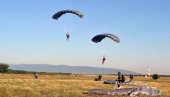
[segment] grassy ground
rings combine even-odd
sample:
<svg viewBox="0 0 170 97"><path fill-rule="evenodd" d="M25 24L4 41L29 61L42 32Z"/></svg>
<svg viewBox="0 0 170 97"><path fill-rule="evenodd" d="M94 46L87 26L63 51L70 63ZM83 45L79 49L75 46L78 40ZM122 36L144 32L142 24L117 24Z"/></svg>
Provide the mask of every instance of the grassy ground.
<svg viewBox="0 0 170 97"><path fill-rule="evenodd" d="M115 86L113 85L107 84L103 84L103 82L102 81L98 82L95 82L94 79L97 76L95 75L82 75L78 76L64 75L40 75L38 80L34 79L33 75L23 74L1 74L0 77L0 97L99 97L97 96L105 97L109 97L111 96L103 95L91 95L83 94L83 92L92 89L100 89L113 90ZM149 82L149 85L152 86L156 87L162 90L163 94L161 97L170 97L170 77L162 77L156 81L153 80L148 78L149 79L147 79L143 77L136 77L135 75L134 80L135 81L145 81ZM103 76L103 79L112 79L112 80L116 79L116 76ZM125 87L135 87L133 86L122 86ZM121 97L119 96L113 96L116 97Z"/></svg>

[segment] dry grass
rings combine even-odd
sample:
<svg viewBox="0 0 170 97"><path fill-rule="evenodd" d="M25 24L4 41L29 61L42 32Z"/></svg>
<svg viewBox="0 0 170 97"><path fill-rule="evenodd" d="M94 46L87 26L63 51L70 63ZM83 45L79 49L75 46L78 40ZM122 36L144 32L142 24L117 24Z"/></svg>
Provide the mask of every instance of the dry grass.
<svg viewBox="0 0 170 97"><path fill-rule="evenodd" d="M106 95L91 95L83 94L83 92L92 89L101 89L112 90L114 89L114 85L105 84L104 85L102 81L98 82L95 82L94 79L97 76L93 75L83 75L79 76L61 75L40 75L39 79L38 80L34 79L33 75L19 74L1 74L0 77L0 97L96 97L100 96L105 97L110 97ZM134 77L134 80L137 81L145 81L149 82L149 85L152 86L156 87L162 90L163 94L164 95L160 97L170 97L170 77L162 77L156 81L155 81L151 79L146 79L143 77ZM103 76L103 79L116 79L116 76ZM123 86L126 87L135 87L133 86ZM116 97L121 97L119 96L113 96Z"/></svg>

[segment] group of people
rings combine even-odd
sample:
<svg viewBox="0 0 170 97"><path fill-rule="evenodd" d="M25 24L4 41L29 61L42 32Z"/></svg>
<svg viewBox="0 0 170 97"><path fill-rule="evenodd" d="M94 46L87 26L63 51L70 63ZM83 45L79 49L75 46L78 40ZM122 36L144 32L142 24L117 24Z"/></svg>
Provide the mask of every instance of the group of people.
<svg viewBox="0 0 170 97"><path fill-rule="evenodd" d="M111 84L115 84L115 89L119 89L122 88L121 85L124 85L122 84L132 82L133 78L133 76L134 75L130 74L128 79L125 83L125 76L120 72L118 72L118 74L117 79L112 81L111 80L107 80L103 82L106 84L109 84L107 83ZM98 77L93 80L97 81L101 81L102 79L102 75L98 75L100 76L96 76Z"/></svg>
<svg viewBox="0 0 170 97"><path fill-rule="evenodd" d="M124 82L125 84L125 77L122 73L121 75L121 72L118 72L118 78L116 82L116 86L118 89L122 87L121 86ZM133 75L131 73L129 76L128 82L131 82L133 79Z"/></svg>

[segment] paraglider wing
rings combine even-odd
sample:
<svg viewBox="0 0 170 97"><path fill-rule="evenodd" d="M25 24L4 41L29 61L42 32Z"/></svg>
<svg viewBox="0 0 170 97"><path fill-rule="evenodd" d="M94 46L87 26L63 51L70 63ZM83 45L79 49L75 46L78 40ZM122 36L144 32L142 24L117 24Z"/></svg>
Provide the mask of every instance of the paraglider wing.
<svg viewBox="0 0 170 97"><path fill-rule="evenodd" d="M83 18L84 15L82 15L84 14L79 11L73 10L63 10L61 11L60 11L56 13L52 16L52 18L58 20L58 18L60 18L63 14L70 13L74 14L80 17L81 18Z"/></svg>
<svg viewBox="0 0 170 97"><path fill-rule="evenodd" d="M120 41L119 37L116 36L112 34L108 34L107 33L103 34L99 34L93 37L92 40L93 42L97 43L102 41L103 39L107 37L118 43L120 42Z"/></svg>

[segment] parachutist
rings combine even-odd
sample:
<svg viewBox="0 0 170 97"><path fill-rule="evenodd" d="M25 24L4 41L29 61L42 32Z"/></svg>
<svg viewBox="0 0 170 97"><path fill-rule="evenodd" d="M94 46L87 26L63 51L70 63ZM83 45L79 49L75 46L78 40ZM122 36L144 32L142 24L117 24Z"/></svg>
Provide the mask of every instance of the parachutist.
<svg viewBox="0 0 170 97"><path fill-rule="evenodd" d="M52 19L58 20L62 15L69 13L70 14L74 14L79 17L82 18L83 18L84 14L79 11L75 10L62 10L56 13L52 16ZM70 33L68 31L66 34L66 41L69 41L70 35Z"/></svg>
<svg viewBox="0 0 170 97"><path fill-rule="evenodd" d="M125 82L125 78L123 74L121 74L120 70L118 73L117 86L117 88L120 88L121 84Z"/></svg>
<svg viewBox="0 0 170 97"><path fill-rule="evenodd" d="M96 43L100 43L103 39L108 38L109 38L116 42L116 43L120 43L120 41L119 37L118 37L115 35L107 33L103 33L105 34L99 34L93 37L92 40L92 41ZM103 56L102 63L103 65L106 60L105 56Z"/></svg>
<svg viewBox="0 0 170 97"><path fill-rule="evenodd" d="M106 59L105 56L103 56L102 63L103 65Z"/></svg>
<svg viewBox="0 0 170 97"><path fill-rule="evenodd" d="M66 34L66 41L69 41L70 35L70 33L68 31Z"/></svg>

